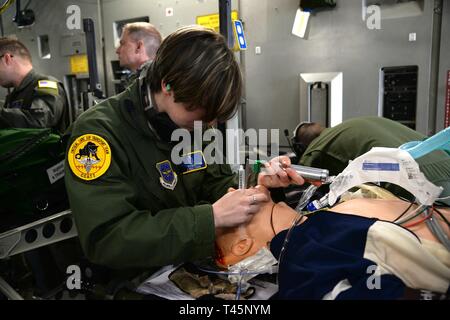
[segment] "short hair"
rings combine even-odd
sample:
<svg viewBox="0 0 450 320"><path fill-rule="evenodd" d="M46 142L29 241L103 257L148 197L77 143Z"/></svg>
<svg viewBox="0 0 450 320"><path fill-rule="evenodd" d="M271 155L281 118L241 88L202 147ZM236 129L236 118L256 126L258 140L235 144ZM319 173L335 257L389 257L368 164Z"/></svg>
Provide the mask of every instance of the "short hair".
<svg viewBox="0 0 450 320"><path fill-rule="evenodd" d="M239 66L232 51L228 46L223 36L211 29L199 26L188 26L179 29L164 39L158 51L148 74L151 90L156 93L161 92L161 81L170 85L176 103L185 103L188 110L200 108L206 111L205 115L202 120L207 122L228 120L236 113L242 92L242 78Z"/></svg>
<svg viewBox="0 0 450 320"><path fill-rule="evenodd" d="M160 33L155 26L149 23L145 22L135 22L126 24L123 28L123 34L127 33L134 41L142 40L144 44L146 53L150 58L154 57L162 41L162 37Z"/></svg>
<svg viewBox="0 0 450 320"><path fill-rule="evenodd" d="M302 124L297 128L295 136L296 136L296 141L301 144L305 146L309 146L310 143L320 135L325 128L321 125L317 123L313 122L309 122L311 123L304 123Z"/></svg>
<svg viewBox="0 0 450 320"><path fill-rule="evenodd" d="M4 54L8 53L12 55L16 55L26 59L31 62L32 60L31 55L29 51L23 43L18 40L14 38L8 37L1 37L0 40L0 55L4 55Z"/></svg>

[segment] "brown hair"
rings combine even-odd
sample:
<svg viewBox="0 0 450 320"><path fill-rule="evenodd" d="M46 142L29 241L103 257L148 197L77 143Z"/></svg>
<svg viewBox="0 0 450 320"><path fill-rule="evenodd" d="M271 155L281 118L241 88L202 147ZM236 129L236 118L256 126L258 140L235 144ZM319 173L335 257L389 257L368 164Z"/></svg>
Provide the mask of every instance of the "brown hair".
<svg viewBox="0 0 450 320"><path fill-rule="evenodd" d="M296 136L296 141L299 143L303 144L304 146L308 146L314 139L318 137L325 128L321 125L313 122L314 123L305 123L300 126L297 131Z"/></svg>
<svg viewBox="0 0 450 320"><path fill-rule="evenodd" d="M238 104L240 100L242 91L242 79L239 66L235 59L234 54L228 47L223 36L210 29L198 26L188 26L180 29L169 35L162 43L157 53L149 73L151 90L156 93L161 91L161 82L169 84L174 93L175 102L186 104L189 111L200 108L206 111L203 121L210 122L215 120L222 121L228 120L236 113Z"/></svg>
<svg viewBox="0 0 450 320"><path fill-rule="evenodd" d="M26 59L31 62L32 60L31 55L29 51L23 43L16 39L7 37L1 37L0 40L0 55L4 55L4 54L8 53L12 55L16 55Z"/></svg>
<svg viewBox="0 0 450 320"><path fill-rule="evenodd" d="M162 41L162 37L160 33L155 26L149 23L145 22L135 22L126 24L123 28L123 34L127 33L134 41L139 41L139 40L143 41L147 55L151 58L154 57Z"/></svg>

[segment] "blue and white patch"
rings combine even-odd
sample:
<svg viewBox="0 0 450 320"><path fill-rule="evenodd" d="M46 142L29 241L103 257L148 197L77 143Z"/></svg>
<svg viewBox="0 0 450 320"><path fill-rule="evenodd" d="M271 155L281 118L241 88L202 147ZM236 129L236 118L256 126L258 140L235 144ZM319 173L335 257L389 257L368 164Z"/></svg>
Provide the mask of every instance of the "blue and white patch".
<svg viewBox="0 0 450 320"><path fill-rule="evenodd" d="M182 163L180 164L181 172L184 174L186 174L194 172L208 168L202 151L195 151L193 152L182 156Z"/></svg>
<svg viewBox="0 0 450 320"><path fill-rule="evenodd" d="M163 187L170 190L174 190L176 186L177 182L177 175L173 170L171 164L169 160L165 160L156 164L157 169L160 174L160 182Z"/></svg>

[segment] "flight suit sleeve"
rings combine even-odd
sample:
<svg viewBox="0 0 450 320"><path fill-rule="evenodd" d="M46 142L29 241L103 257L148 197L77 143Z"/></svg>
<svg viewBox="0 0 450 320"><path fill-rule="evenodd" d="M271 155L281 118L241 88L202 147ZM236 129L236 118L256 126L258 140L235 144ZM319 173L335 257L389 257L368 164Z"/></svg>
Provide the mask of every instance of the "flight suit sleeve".
<svg viewBox="0 0 450 320"><path fill-rule="evenodd" d="M147 268L179 263L213 256L215 235L212 207L209 203L196 206L167 209L155 212L147 208L138 207L137 195L139 186L134 185L130 182L131 168L132 164L124 151L120 147L120 143L102 132L89 132L105 138L111 148L111 163L105 174L92 181L85 181L75 175L66 161L66 185L71 207L77 227L80 240L84 251L89 260L95 263L117 269L132 268ZM70 146L75 138L70 139L68 153L70 155ZM73 134L72 137L79 137L81 134Z"/></svg>
<svg viewBox="0 0 450 320"><path fill-rule="evenodd" d="M29 109L19 108L2 108L0 111L0 126L3 128L7 127L26 128L48 128L55 127L61 118L66 102L62 92L63 88L58 83L58 89L44 89L37 87L34 89L32 102Z"/></svg>

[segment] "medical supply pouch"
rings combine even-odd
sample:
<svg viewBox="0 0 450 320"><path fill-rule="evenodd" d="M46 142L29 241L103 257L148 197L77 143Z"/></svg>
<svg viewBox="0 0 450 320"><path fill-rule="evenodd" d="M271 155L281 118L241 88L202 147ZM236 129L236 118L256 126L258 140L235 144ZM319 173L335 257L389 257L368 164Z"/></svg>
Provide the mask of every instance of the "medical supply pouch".
<svg viewBox="0 0 450 320"><path fill-rule="evenodd" d="M223 278L216 274L204 272L200 270L193 264L189 263L185 263L169 274L169 278L180 290L196 299L202 299L208 297L210 299L235 300L237 291L237 285L230 283L227 279ZM255 287L247 286L241 293L241 299L249 299L255 292Z"/></svg>
<svg viewBox="0 0 450 320"><path fill-rule="evenodd" d="M52 133L51 129L35 129L22 128L18 129L0 129L0 214L21 214L42 216L58 212L60 210L69 209L64 180L64 147L60 136Z"/></svg>

